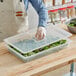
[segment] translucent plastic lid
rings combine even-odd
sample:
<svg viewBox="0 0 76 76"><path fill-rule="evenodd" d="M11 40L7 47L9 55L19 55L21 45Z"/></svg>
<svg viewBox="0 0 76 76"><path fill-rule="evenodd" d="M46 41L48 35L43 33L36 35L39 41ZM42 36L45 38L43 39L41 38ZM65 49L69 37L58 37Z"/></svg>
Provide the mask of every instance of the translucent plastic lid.
<svg viewBox="0 0 76 76"><path fill-rule="evenodd" d="M64 38L66 38L70 36L71 36L71 34L62 29L55 26L49 26L45 29L47 29L47 37L46 35L45 39L38 41L36 40L34 36L35 36L36 30L31 30L25 33L20 34L9 38L5 39L5 42L10 45L11 45L17 49L22 53L24 53L29 52L42 47L53 43Z"/></svg>

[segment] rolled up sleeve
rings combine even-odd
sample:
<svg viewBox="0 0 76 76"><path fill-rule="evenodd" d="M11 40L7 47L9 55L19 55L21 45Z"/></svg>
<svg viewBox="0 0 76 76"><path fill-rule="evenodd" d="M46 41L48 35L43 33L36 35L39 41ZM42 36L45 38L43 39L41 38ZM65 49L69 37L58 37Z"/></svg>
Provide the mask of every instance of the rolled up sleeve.
<svg viewBox="0 0 76 76"><path fill-rule="evenodd" d="M40 26L45 27L47 24L48 17L48 13L46 8L42 0L29 0L29 1L37 12L39 17L39 22L38 26Z"/></svg>

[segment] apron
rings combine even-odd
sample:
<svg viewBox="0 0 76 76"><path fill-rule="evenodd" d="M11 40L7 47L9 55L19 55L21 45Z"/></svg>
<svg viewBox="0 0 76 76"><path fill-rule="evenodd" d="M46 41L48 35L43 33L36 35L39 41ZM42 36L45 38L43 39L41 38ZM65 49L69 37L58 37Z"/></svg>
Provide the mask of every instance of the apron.
<svg viewBox="0 0 76 76"><path fill-rule="evenodd" d="M17 34L20 33L24 32L28 30L28 18L27 14L25 10L25 6L23 0L6 0L2 3L0 3L0 11L1 9L0 14L0 41L1 41L6 38Z"/></svg>
<svg viewBox="0 0 76 76"><path fill-rule="evenodd" d="M19 26L18 33L25 32L28 28L28 17L25 9L24 0L16 0L15 3L16 1L16 5L14 2L14 9L16 13L15 12L15 16L16 24Z"/></svg>

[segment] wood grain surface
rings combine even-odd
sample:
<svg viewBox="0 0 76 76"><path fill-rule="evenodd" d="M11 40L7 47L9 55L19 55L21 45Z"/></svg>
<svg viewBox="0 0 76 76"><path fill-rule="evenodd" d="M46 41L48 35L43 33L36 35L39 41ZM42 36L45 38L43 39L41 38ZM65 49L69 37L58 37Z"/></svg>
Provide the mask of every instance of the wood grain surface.
<svg viewBox="0 0 76 76"><path fill-rule="evenodd" d="M22 62L22 61L10 53L9 53L7 48L5 47L5 43L0 43L0 76L41 76L41 75L46 73L50 71L52 71L56 69L72 63L72 62L76 61L76 35L71 35L73 36L69 38L72 40L72 43L66 48L62 50L55 53L53 53L44 57L37 59L27 63Z"/></svg>

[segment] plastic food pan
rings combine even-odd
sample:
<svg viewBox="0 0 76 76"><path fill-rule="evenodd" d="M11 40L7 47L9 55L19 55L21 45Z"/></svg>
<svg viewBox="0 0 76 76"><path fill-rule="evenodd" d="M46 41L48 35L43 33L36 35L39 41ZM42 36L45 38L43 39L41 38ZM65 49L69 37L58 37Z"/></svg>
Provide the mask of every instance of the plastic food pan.
<svg viewBox="0 0 76 76"><path fill-rule="evenodd" d="M57 46L53 48L51 48L47 50L45 50L36 54L26 57L22 55L9 46L7 44L6 47L7 47L9 52L10 52L25 62L26 62L39 58L50 54L58 51L68 46L70 42L70 40L66 40L68 41L64 44Z"/></svg>
<svg viewBox="0 0 76 76"><path fill-rule="evenodd" d="M41 57L49 54L57 51L63 48L69 44L70 40L69 40L66 38L71 36L71 34L60 28L58 28L54 26L49 26L45 29L47 29L47 35L45 39L38 41L34 38L35 32L35 30L31 30L28 32L24 33L11 37L8 38L4 40L6 44L6 46L9 50L8 51L12 53L18 57L25 62L27 62ZM25 57L25 56L22 55L29 52L33 52L32 51L43 47L56 42L60 40L62 40L63 39L67 40L67 42L61 45L53 47L54 48L50 48L47 50L45 50L30 56ZM16 51L12 48L10 46L14 47L16 49L20 51L18 52Z"/></svg>

